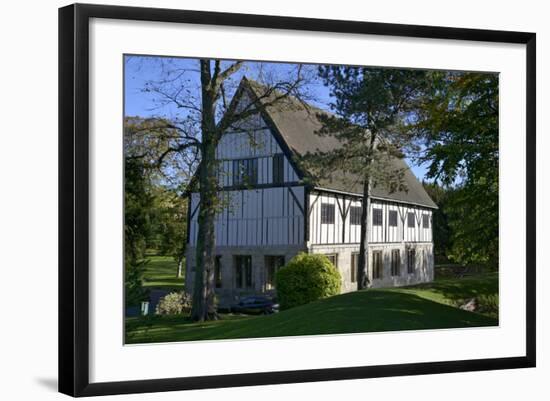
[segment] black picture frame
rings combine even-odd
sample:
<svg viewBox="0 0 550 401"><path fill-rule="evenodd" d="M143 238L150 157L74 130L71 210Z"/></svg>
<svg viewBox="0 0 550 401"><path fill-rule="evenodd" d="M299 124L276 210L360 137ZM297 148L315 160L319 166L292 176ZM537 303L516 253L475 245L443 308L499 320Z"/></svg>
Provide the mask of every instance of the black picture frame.
<svg viewBox="0 0 550 401"><path fill-rule="evenodd" d="M379 23L257 15L98 5L74 4L59 9L59 391L72 396L87 396L227 387L412 375L534 367L536 363L536 319L535 315L536 247L536 184L535 179L536 151L536 34L531 33ZM526 355L519 357L451 361L288 371L95 383L89 382L89 290L89 248L89 183L88 179L89 167L89 99L89 22L91 18L150 21L329 32L524 44L526 48L526 223L526 297Z"/></svg>

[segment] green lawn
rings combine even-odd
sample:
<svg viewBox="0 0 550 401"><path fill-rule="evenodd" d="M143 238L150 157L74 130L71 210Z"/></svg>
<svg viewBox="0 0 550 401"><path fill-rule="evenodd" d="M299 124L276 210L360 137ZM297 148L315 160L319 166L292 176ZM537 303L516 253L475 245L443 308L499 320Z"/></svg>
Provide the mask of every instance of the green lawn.
<svg viewBox="0 0 550 401"><path fill-rule="evenodd" d="M182 290L184 287L184 278L176 278L177 270L177 264L172 256L148 256L149 263L146 266L144 274L144 287L149 289L156 288Z"/></svg>
<svg viewBox="0 0 550 401"><path fill-rule="evenodd" d="M462 305L467 299L476 298L480 307L479 311L485 315L493 318L498 319L498 273L486 273L458 279L452 278L439 279L431 283L422 284L414 286L388 289L384 290L415 295L429 300L448 305L455 306Z"/></svg>
<svg viewBox="0 0 550 401"><path fill-rule="evenodd" d="M403 288L377 289L343 294L268 316L247 316L225 315L218 321L202 323L194 323L181 316L157 316L145 318L128 318L126 322L127 343L161 342L199 340L230 339L306 335L448 328L491 326L498 325L498 320L495 315L475 313L464 311L454 306L459 301L474 296L496 296L498 292L498 275L490 274L478 277L440 280L433 283Z"/></svg>

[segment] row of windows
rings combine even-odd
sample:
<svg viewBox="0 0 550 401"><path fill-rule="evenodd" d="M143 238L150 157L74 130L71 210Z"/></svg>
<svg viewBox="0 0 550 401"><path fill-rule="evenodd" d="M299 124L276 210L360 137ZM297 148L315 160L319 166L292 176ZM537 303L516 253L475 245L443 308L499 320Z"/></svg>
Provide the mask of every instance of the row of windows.
<svg viewBox="0 0 550 401"><path fill-rule="evenodd" d="M250 255L238 255L234 257L235 279L235 288L249 288L253 287L252 272L252 259ZM285 263L285 257L278 255L272 255L270 256L265 256L265 267L266 271L265 280L265 288L268 290L275 288L275 276L277 272ZM372 275L373 279L383 279L383 264L382 251L372 251ZM401 253L399 249L393 249L391 252L391 276L401 276ZM415 269L416 261L416 249L408 249L406 252L406 268L408 274L413 274ZM221 256L216 256L215 261L215 284L216 288L222 288L222 275ZM359 253L352 253L351 258L350 279L352 283L357 282L357 269L359 257ZM327 254L325 255L334 266L338 269L338 254ZM424 255L423 262L426 268L427 261L425 253Z"/></svg>
<svg viewBox="0 0 550 401"><path fill-rule="evenodd" d="M321 203L321 224L334 224L335 220L335 204ZM350 206L350 225L361 225L362 206ZM380 208L373 208L372 213L372 226L383 226L383 210ZM391 227L397 227L398 223L398 213L394 210L388 210L388 225ZM411 228L415 228L415 213L411 212L407 212L407 226ZM430 224L430 220L429 215L424 213L422 216L422 228L429 228Z"/></svg>
<svg viewBox="0 0 550 401"><path fill-rule="evenodd" d="M258 181L258 158L249 158L247 159L239 159L233 160L233 186L247 185L248 186L257 185ZM282 184L284 181L284 155L282 154L275 154L272 159L272 180L274 184Z"/></svg>
<svg viewBox="0 0 550 401"><path fill-rule="evenodd" d="M383 278L383 266L382 251L373 251L372 256L372 275L373 279L379 279ZM391 268L391 276L401 276L401 253L399 249L391 250L391 258L390 262ZM416 261L416 253L415 249L410 249L406 251L407 257L406 269L408 274L413 274L415 269ZM354 284L357 280L357 270L359 255L358 253L352 253L351 258L350 280ZM337 254L333 254L331 256L332 260L337 260ZM428 260L424 257L422 262L426 265Z"/></svg>
<svg viewBox="0 0 550 401"><path fill-rule="evenodd" d="M383 278L383 266L382 251L373 251L372 256L372 275L374 279L379 279ZM391 276L401 276L401 253L399 249L393 249L391 252ZM406 269L408 274L413 274L415 269L416 261L416 249L409 249L406 251L407 257ZM351 253L350 279L352 283L357 282L357 270L359 257L359 253ZM338 269L338 254L327 254L325 255L334 266ZM424 268L426 268L427 260L425 256L422 261L425 265Z"/></svg>
<svg viewBox="0 0 550 401"><path fill-rule="evenodd" d="M250 255L234 255L235 283L235 288L253 288L252 263L252 259ZM273 256L265 256L265 266L266 270L265 283L266 289L273 289L274 287L276 272L285 264L285 256L275 255ZM222 288L222 273L221 256L215 256L215 269L214 276L216 288Z"/></svg>

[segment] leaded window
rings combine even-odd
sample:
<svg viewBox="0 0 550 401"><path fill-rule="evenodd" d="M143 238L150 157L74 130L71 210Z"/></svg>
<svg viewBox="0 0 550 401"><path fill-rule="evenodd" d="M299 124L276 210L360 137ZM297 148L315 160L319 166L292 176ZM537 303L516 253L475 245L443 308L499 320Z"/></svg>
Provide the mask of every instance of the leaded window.
<svg viewBox="0 0 550 401"><path fill-rule="evenodd" d="M334 224L335 218L335 204L323 203L321 205L321 223L324 224Z"/></svg>
<svg viewBox="0 0 550 401"><path fill-rule="evenodd" d="M373 211L372 222L373 226L382 226L383 222L383 213L382 209L378 208L374 208Z"/></svg>
<svg viewBox="0 0 550 401"><path fill-rule="evenodd" d="M254 158L252 159L243 159L233 160L233 185L237 186L242 185L256 185L258 176L258 159Z"/></svg>

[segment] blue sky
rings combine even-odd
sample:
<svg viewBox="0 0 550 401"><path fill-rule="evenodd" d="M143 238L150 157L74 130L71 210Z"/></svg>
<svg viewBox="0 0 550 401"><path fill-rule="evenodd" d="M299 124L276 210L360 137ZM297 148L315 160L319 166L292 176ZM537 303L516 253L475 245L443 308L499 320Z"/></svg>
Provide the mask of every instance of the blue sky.
<svg viewBox="0 0 550 401"><path fill-rule="evenodd" d="M146 56L126 56L125 61L125 115L130 116L175 118L186 112L172 104L165 104L159 101L158 95L145 91L148 83L158 81L170 76L178 79L174 81L174 85L182 86L182 83L193 92L198 94L199 86L198 59ZM234 76L236 85L244 75L252 79L261 80L261 76L269 76L274 79L288 77L296 68L296 64L247 62L243 68ZM328 110L331 99L328 88L316 77L316 68L313 64L305 67L311 82L306 87L309 97L309 102L322 109ZM426 166L416 166L412 160L407 159L408 164L415 175L420 179L424 179L426 172Z"/></svg>

